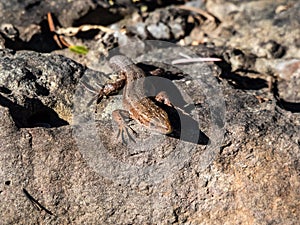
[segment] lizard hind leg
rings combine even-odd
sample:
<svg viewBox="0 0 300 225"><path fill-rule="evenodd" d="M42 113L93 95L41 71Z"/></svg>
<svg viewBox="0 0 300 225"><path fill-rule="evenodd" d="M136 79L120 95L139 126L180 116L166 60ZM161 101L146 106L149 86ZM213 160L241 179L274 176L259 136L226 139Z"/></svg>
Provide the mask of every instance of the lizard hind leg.
<svg viewBox="0 0 300 225"><path fill-rule="evenodd" d="M155 100L158 102L162 103L179 111L185 115L188 116L190 116L190 114L189 114L183 110L183 109L172 104L169 98L167 93L164 91L159 92L155 97Z"/></svg>
<svg viewBox="0 0 300 225"><path fill-rule="evenodd" d="M127 139L128 139L133 142L136 143L133 136L130 133L130 132L134 134L136 137L137 133L128 125L128 121L130 120L130 115L128 111L122 110L114 110L112 113L113 120L117 123L118 127L118 131L116 139L119 139L121 135L121 137L122 143L127 144Z"/></svg>

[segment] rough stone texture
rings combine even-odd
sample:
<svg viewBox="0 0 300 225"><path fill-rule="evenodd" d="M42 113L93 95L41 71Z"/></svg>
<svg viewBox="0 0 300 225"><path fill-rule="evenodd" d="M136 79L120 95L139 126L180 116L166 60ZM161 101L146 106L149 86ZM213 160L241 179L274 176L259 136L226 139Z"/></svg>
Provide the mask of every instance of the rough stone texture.
<svg viewBox="0 0 300 225"><path fill-rule="evenodd" d="M95 87L96 82L100 85L107 79L103 75L62 56L25 51L13 51L6 49L0 51L0 215L2 224L191 224L298 224L300 220L300 159L299 58L299 2L282 0L270 1L236 1L208 0L205 7L220 20L219 26L209 32L202 23L198 28L206 44L191 48L198 56L219 56L223 61L209 66L212 70L211 79L216 78L222 90L226 108L224 129L224 140L220 138L222 145L211 148L205 143L196 144L185 141L191 149L185 159L179 154L174 157L179 163L164 174L158 174L166 179L149 181L149 171L141 169L154 165L161 165L168 156L175 152L179 142L178 138L165 137L158 148L153 148L153 142L146 143L145 148L127 149L115 140L116 133L110 117L105 116L121 104L117 96L102 100L95 117L93 106L87 107L94 94L78 83L81 77L90 77L82 81ZM31 40L31 34L21 29L19 38L13 26L16 19L22 18L25 26L31 26L37 15L44 16L46 12L61 3L57 1L1 1L0 12L6 20L6 29L1 31L1 45L5 48L20 43L25 40ZM174 84L181 84L192 98L200 118L199 127L212 140L213 134L208 132L210 110L200 89L184 76L173 80ZM81 17L95 1L61 2L75 11L60 15L66 26L77 22L88 21L93 12L99 12L96 5L87 18ZM107 150L107 161L96 165L87 160L87 153L100 141L95 136L104 139ZM84 103L77 112L84 123L71 125L74 107L79 99ZM68 50L59 50L80 62L89 62L89 56L72 55ZM215 156L208 166L203 165L203 153L207 151ZM129 170L132 165L142 168L132 175ZM128 171L115 173L122 165L128 165ZM28 10L23 17L19 8L27 6ZM37 207L29 199L34 198L41 206ZM97 54L95 62L99 63L103 60ZM94 156L96 160L102 154L96 152ZM174 75L171 68L162 67ZM132 127L144 131L132 122ZM160 8L151 15L159 15ZM37 8L43 11L32 14ZM118 1L121 6L127 1ZM56 9L59 13L65 7ZM176 22L173 29L178 29ZM33 26L38 31L40 26ZM83 10L79 16L78 11ZM162 137L153 135L149 137Z"/></svg>
<svg viewBox="0 0 300 225"><path fill-rule="evenodd" d="M45 17L48 12L52 12L59 17L59 22L63 25L67 26L71 26L76 20L86 15L88 11L94 9L98 6L108 7L108 4L103 1L92 1L88 0L78 1L58 1L48 0L44 1L38 0L29 0L19 1L17 0L7 1L4 0L0 2L0 12L1 18L0 23L6 22L7 23L12 23L19 26L28 26L31 24L38 23Z"/></svg>
<svg viewBox="0 0 300 225"><path fill-rule="evenodd" d="M3 49L0 53L0 101L1 105L9 108L12 116L18 127L47 126L54 127L64 125L71 123L72 119L73 95L76 87L81 76L92 71L75 62L62 56L46 54L45 55L28 51L21 51L15 52ZM100 74L93 70L95 76Z"/></svg>
<svg viewBox="0 0 300 225"><path fill-rule="evenodd" d="M300 60L298 59L289 59L291 60L286 60L275 64L276 71L280 79L278 87L279 96L285 101L289 102L300 103Z"/></svg>
<svg viewBox="0 0 300 225"><path fill-rule="evenodd" d="M174 39L178 40L180 38L184 36L187 24L187 20L188 14L189 13L181 11L175 8L170 7L170 8L163 9L159 9L149 14L149 16L144 23L148 26L146 28L150 34L150 36L155 37L153 38L163 40L170 39Z"/></svg>
<svg viewBox="0 0 300 225"><path fill-rule="evenodd" d="M2 36L1 34L0 37L0 49L4 49L5 47L5 40Z"/></svg>
<svg viewBox="0 0 300 225"><path fill-rule="evenodd" d="M299 112L299 78L299 63L300 51L299 47L300 25L299 18L300 6L299 1L286 1L282 0L270 1L237 1L209 0L206 5L207 10L217 17L220 21L219 27L209 34L208 40L223 49L220 53L228 64L231 70L235 75L233 76L226 74L225 77L234 81L237 86L241 88L259 89L258 87L267 84L278 98L278 105L292 112ZM253 83L254 79L261 82ZM224 44L226 47L224 51Z"/></svg>
<svg viewBox="0 0 300 225"><path fill-rule="evenodd" d="M14 27L19 31L20 35L16 40L11 40L8 36L7 40L6 47L17 50L29 49L41 52L50 52L60 47L53 41L53 34L49 30L49 26L47 22L47 14L48 12L52 13L55 27L62 26L66 27L75 26L79 26L86 23L107 25L123 17L119 14L117 9L112 13L109 9L109 4L105 1L100 0L98 1L85 0L77 1L62 1L48 0L44 1L36 0L29 0L21 1L13 0L11 1L0 1L0 25L7 24ZM96 15L102 15L100 17Z"/></svg>
<svg viewBox="0 0 300 225"><path fill-rule="evenodd" d="M283 0L267 1L235 1L209 0L206 5L208 11L220 19L221 23L217 30L221 36L214 38L214 43L218 45L224 45L246 50L260 57L281 57L283 54L287 57L299 57L299 43L300 9L300 5L299 1L287 1ZM281 48L285 49L287 51L284 53ZM281 7L284 10L277 10Z"/></svg>
<svg viewBox="0 0 300 225"><path fill-rule="evenodd" d="M270 223L281 224L297 224L300 218L298 209L300 200L299 161L300 154L299 141L299 115L282 110L272 100L260 104L252 94L233 89L224 82L223 87L227 108L225 141L215 161L204 171L200 171L201 152L195 152L190 160L172 176L158 184L145 183L121 185L94 172L89 166L78 149L70 125L57 128L27 128L17 129L11 117L8 109L1 106L1 148L1 159L0 194L3 203L0 207L3 224L64 224L69 223L84 224L170 224L266 224ZM25 196L22 190L24 188L54 215L37 210ZM104 132L110 132L103 126Z"/></svg>

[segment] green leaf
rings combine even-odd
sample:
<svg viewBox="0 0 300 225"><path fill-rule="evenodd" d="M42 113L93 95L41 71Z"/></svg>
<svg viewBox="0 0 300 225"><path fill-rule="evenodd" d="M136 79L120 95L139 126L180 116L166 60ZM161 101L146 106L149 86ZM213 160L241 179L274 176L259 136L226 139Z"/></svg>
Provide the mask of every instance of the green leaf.
<svg viewBox="0 0 300 225"><path fill-rule="evenodd" d="M78 54L84 54L84 55L88 53L89 49L84 46L80 46L73 45L69 46L69 49L73 52L77 53Z"/></svg>

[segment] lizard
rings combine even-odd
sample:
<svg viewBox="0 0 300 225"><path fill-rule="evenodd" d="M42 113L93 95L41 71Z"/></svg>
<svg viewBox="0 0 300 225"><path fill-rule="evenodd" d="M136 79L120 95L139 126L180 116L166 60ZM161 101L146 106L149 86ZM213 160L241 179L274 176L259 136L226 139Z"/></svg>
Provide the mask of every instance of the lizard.
<svg viewBox="0 0 300 225"><path fill-rule="evenodd" d="M109 65L113 71L119 73L119 78L113 83L107 83L100 89L97 102L103 97L115 92L117 90L124 86L122 101L124 110L119 109L112 111L112 117L119 127L118 136L122 133L122 139L124 131L130 136L128 133L129 129L136 133L131 127L129 127L125 121L128 118L132 119L151 130L152 131L162 134L168 134L172 133L173 129L166 111L155 103L151 98L146 96L143 83L146 76L145 72L139 67L129 58L123 55L117 55L110 58ZM165 92L161 92L156 95L155 100L168 106L173 107L168 98Z"/></svg>
<svg viewBox="0 0 300 225"><path fill-rule="evenodd" d="M113 111L112 115L115 121L118 123L120 131L123 132L123 128L128 129L127 125L124 121L124 115L138 122L153 131L163 134L169 134L173 131L167 112L156 104L154 101L145 95L145 91L143 83L145 79L146 75L144 71L136 65L134 64L132 60L125 56L117 55L110 58L109 63L110 67L115 71L120 72L121 78L125 79L125 86L123 92L123 106L125 110L117 110ZM161 102L165 102L170 105L169 101L165 93L160 93L156 96L156 100Z"/></svg>

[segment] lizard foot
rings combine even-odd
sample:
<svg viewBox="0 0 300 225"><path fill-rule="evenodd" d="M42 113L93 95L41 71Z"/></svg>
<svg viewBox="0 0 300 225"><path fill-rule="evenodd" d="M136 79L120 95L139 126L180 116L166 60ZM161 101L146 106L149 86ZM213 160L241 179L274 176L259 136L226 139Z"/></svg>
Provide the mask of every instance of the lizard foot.
<svg viewBox="0 0 300 225"><path fill-rule="evenodd" d="M122 143L127 144L127 139L135 143L136 143L134 136L137 136L137 134L128 124L128 120L130 120L130 116L128 111L122 110L116 110L112 112L112 116L114 120L118 125L119 127L117 135L117 137L115 138L119 139L121 135L121 137Z"/></svg>

